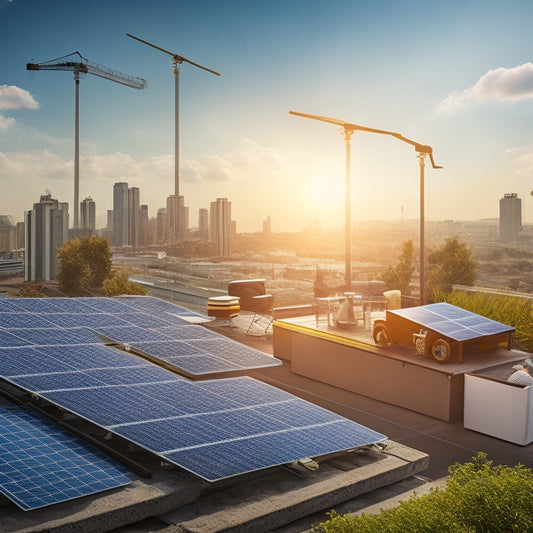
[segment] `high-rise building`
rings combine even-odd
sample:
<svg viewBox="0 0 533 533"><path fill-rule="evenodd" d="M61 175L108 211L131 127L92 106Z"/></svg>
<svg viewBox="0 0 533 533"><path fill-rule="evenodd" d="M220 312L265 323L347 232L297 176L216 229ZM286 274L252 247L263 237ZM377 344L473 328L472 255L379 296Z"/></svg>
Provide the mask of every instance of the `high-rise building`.
<svg viewBox="0 0 533 533"><path fill-rule="evenodd" d="M264 222L263 220L263 233L268 234L272 233L271 232L271 221L270 214Z"/></svg>
<svg viewBox="0 0 533 533"><path fill-rule="evenodd" d="M16 225L16 248L19 250L24 248L25 246L25 229L24 231L25 226L24 222L18 222Z"/></svg>
<svg viewBox="0 0 533 533"><path fill-rule="evenodd" d="M149 228L149 218L148 205L140 205L140 232L139 245L145 246L151 243Z"/></svg>
<svg viewBox="0 0 533 533"><path fill-rule="evenodd" d="M231 202L226 198L217 198L216 202L211 203L210 221L213 229L212 235L214 236L214 241L217 247L217 252L219 256L231 256L231 230L232 226L231 222Z"/></svg>
<svg viewBox="0 0 533 533"><path fill-rule="evenodd" d="M507 193L499 200L499 217L500 239L502 241L515 241L519 239L519 234L522 229L521 200L516 193Z"/></svg>
<svg viewBox="0 0 533 533"><path fill-rule="evenodd" d="M93 233L95 232L95 216L96 212L95 207L95 203L91 197L86 197L80 204L80 221L79 225L82 230L88 230Z"/></svg>
<svg viewBox="0 0 533 533"><path fill-rule="evenodd" d="M140 189L137 187L132 187L128 189L128 239L127 243L131 246L135 247L139 245L140 239Z"/></svg>
<svg viewBox="0 0 533 533"><path fill-rule="evenodd" d="M180 195L171 195L167 197L166 211L167 229L167 241L172 242L181 241L186 239L189 231L189 213L188 208L184 204L184 197Z"/></svg>
<svg viewBox="0 0 533 533"><path fill-rule="evenodd" d="M34 204L33 210L25 212L25 257L24 272L26 281L41 280L54 280L58 269L57 249L65 243L68 233L68 203L61 203L51 197L50 193L40 196L40 202Z"/></svg>
<svg viewBox="0 0 533 533"><path fill-rule="evenodd" d="M168 225L166 219L166 208L159 208L157 212L157 220L156 224L157 228L156 233L156 241L159 243L165 242L167 239L167 231Z"/></svg>
<svg viewBox="0 0 533 533"><path fill-rule="evenodd" d="M16 248L16 227L13 222L10 216L6 215L0 215L0 253L10 252Z"/></svg>
<svg viewBox="0 0 533 533"><path fill-rule="evenodd" d="M198 230L198 234L199 238L203 240L208 240L209 214L207 207L199 209Z"/></svg>
<svg viewBox="0 0 533 533"><path fill-rule="evenodd" d="M113 237L112 244L116 246L123 246L128 244L128 183L124 182L118 182L114 184L113 193Z"/></svg>

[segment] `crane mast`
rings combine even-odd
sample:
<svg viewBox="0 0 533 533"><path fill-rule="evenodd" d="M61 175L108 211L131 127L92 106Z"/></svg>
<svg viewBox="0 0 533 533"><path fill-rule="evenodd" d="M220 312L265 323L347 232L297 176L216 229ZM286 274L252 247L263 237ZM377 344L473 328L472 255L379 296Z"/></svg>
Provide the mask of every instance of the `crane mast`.
<svg viewBox="0 0 533 533"><path fill-rule="evenodd" d="M71 71L74 73L75 87L75 144L74 167L74 215L73 228L79 229L79 87L80 73L85 74L90 74L136 89L143 89L147 87L147 83L144 79L132 76L98 64L85 58L77 51L70 54L47 61L39 63L26 63L26 70L41 70Z"/></svg>

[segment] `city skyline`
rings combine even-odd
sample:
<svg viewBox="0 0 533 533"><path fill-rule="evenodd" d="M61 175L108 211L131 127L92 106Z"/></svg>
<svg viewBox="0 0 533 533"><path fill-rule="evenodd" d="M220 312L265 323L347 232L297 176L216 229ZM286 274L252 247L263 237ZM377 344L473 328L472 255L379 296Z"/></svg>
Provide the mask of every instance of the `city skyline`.
<svg viewBox="0 0 533 533"><path fill-rule="evenodd" d="M321 219L323 227L342 227L344 200L344 143L338 127L289 116L289 110L332 117L365 126L393 131L433 147L435 162L445 168L434 171L426 160L426 220L498 218L498 199L510 192L522 198L523 223L533 223L533 142L529 126L533 108L533 58L527 55L533 6L526 2L453 2L434 6L415 2L328 2L293 0L288 2L202 1L189 4L164 0L157 2L54 2L54 9L34 0L0 0L0 36L2 65L0 81L0 176L7 189L0 201L0 212L18 221L45 190L73 206L74 82L71 72L26 72L25 63L46 61L78 50L87 59L149 81L147 90L137 91L88 75L80 83L80 199L91 196L97 207L97 228L106 226L106 211L112 208L112 185L123 180L140 189L153 218L174 189L174 82L170 58L125 36L129 32L221 73L220 79L184 63L180 75L180 191L190 209L193 227L199 209L207 207L213 198L229 197L239 231L261 231L263 221L271 215L272 231L297 231L310 219ZM419 170L415 150L395 139L358 131L352 138L352 220L414 219L419 217Z"/></svg>

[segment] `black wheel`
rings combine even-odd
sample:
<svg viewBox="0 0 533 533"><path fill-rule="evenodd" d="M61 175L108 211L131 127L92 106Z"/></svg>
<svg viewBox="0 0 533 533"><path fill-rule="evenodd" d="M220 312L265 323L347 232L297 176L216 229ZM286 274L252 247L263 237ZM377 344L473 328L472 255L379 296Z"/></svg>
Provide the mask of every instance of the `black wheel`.
<svg viewBox="0 0 533 533"><path fill-rule="evenodd" d="M391 346L392 342L390 334L385 324L381 322L374 324L373 333L373 338L375 343L380 346Z"/></svg>
<svg viewBox="0 0 533 533"><path fill-rule="evenodd" d="M442 339L438 339L433 341L431 345L431 353L433 357L436 361L440 363L448 361L450 357L451 353L451 349L450 344L446 341Z"/></svg>

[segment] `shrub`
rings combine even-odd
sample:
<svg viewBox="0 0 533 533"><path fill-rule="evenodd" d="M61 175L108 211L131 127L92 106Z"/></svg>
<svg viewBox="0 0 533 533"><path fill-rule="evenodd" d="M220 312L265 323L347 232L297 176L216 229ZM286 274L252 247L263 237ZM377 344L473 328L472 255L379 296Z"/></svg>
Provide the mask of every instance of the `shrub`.
<svg viewBox="0 0 533 533"><path fill-rule="evenodd" d="M329 515L330 519L314 528L315 531L325 533L449 533L524 533L533 532L533 473L522 465L511 467L503 465L494 466L482 451L468 463L462 464L457 463L449 468L450 477L445 489L435 489L425 496L414 496L394 508L382 511L378 514L346 515L342 516L333 511Z"/></svg>

